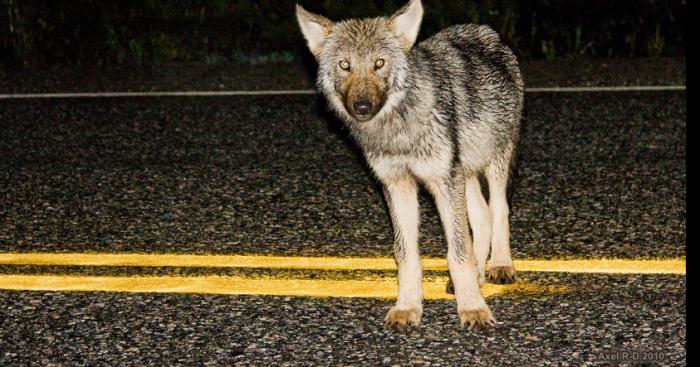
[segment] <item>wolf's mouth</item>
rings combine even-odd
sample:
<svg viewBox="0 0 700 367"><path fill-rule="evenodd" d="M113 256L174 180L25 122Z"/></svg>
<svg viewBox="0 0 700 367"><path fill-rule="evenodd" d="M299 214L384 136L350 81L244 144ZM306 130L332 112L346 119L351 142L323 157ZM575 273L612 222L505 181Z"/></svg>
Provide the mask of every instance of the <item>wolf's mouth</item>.
<svg viewBox="0 0 700 367"><path fill-rule="evenodd" d="M363 115L359 114L354 114L355 119L360 122L364 122L368 121L374 117L374 114L369 114Z"/></svg>

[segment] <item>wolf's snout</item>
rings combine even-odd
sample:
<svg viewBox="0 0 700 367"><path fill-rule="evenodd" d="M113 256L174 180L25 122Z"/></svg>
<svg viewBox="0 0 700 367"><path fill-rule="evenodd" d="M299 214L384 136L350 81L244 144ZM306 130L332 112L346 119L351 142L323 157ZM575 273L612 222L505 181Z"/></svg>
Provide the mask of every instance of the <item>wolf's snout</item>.
<svg viewBox="0 0 700 367"><path fill-rule="evenodd" d="M358 98L351 94L344 102L347 111L357 122L366 122L371 120L376 115L383 105L383 101L373 96L361 96Z"/></svg>
<svg viewBox="0 0 700 367"><path fill-rule="evenodd" d="M357 116L363 117L367 117L371 114L372 110L372 103L368 101L357 101L359 102L355 102L353 106L354 112Z"/></svg>

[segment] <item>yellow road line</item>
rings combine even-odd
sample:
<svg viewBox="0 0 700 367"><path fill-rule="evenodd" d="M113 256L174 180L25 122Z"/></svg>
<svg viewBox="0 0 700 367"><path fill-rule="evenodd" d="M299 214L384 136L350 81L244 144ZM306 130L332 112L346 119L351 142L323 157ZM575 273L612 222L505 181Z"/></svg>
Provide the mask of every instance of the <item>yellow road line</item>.
<svg viewBox="0 0 700 367"><path fill-rule="evenodd" d="M154 293L187 293L241 295L262 295L324 297L383 298L395 298L398 292L397 279L373 281L353 281L293 279L256 279L237 277L213 276L187 277L165 276L142 276L134 277L112 276L75 276L53 275L0 275L0 290L59 291L83 291ZM548 286L528 284L498 285L486 284L482 289L483 296L487 297L508 292L535 293L539 292L560 293L568 290L567 286ZM424 282L424 298L429 299L450 299L454 297L445 292L446 278L434 281Z"/></svg>
<svg viewBox="0 0 700 367"><path fill-rule="evenodd" d="M352 258L336 257L295 257L273 256L219 255L105 253L0 253L0 265L44 265L67 266L133 266L156 267L219 267L252 268L343 270L395 270L396 266L393 258L379 258L357 257ZM657 260L597 259L563 260L515 260L514 265L518 271L581 273L659 274L686 274L686 258L674 258ZM447 270L446 260L439 258L423 258L424 270Z"/></svg>
<svg viewBox="0 0 700 367"><path fill-rule="evenodd" d="M513 262L517 271L549 272L584 273L632 274L673 274L686 275L686 262L685 258L677 258L675 259L653 260L604 259L588 260L517 260Z"/></svg>
<svg viewBox="0 0 700 367"><path fill-rule="evenodd" d="M77 266L106 266L185 267L224 267L247 268L275 268L300 269L345 270L365 269L374 270L389 270L397 268L392 258L354 258L332 257L296 257L274 256L220 255L155 254L107 253L0 253L0 264L13 265L54 265ZM444 260L440 259L429 260L426 264L441 270Z"/></svg>

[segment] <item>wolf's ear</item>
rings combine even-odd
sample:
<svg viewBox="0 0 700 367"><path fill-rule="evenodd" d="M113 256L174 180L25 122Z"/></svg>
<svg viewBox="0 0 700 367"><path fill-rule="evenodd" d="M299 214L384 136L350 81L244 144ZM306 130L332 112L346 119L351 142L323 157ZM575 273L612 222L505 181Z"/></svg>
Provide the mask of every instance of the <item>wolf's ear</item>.
<svg viewBox="0 0 700 367"><path fill-rule="evenodd" d="M332 23L330 20L322 16L306 11L301 5L297 4L296 9L296 17L302 32L307 42L309 48L313 55L318 59L321 47L326 37L330 34Z"/></svg>
<svg viewBox="0 0 700 367"><path fill-rule="evenodd" d="M410 50L416 40L419 31L423 13L423 8L420 0L410 0L409 2L390 17L389 24L391 30L400 40L402 45L406 50Z"/></svg>

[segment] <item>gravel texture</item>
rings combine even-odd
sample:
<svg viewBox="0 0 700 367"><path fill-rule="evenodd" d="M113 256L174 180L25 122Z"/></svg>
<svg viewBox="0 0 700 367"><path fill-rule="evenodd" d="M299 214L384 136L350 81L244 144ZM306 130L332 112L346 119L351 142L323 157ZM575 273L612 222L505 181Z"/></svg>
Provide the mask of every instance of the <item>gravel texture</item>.
<svg viewBox="0 0 700 367"><path fill-rule="evenodd" d="M459 327L454 304L450 301L426 301L423 324L404 334L385 330L381 322L392 301L364 299L319 299L249 296L238 297L193 295L27 292L0 292L0 366L130 366L149 365L246 366L250 365L419 366L444 366L463 365L486 366L559 366L608 365L595 363L603 353L639 351L656 355L659 360L645 364L622 364L628 366L684 366L686 355L685 276L613 276L538 274L530 277L529 282L571 284L575 290L568 293L522 297L516 293L487 299L499 321L494 329L473 333Z"/></svg>
<svg viewBox="0 0 700 367"><path fill-rule="evenodd" d="M256 279L304 279L327 280L367 280L365 281L396 279L396 270L335 270L301 269L249 268L212 268L190 267L152 267L130 266L47 266L25 265L0 265L0 274L21 274L107 276L225 276L242 277ZM429 280L448 277L448 271L424 271L424 279Z"/></svg>
<svg viewBox="0 0 700 367"><path fill-rule="evenodd" d="M391 256L391 228L378 186L346 133L324 110L323 102L315 96L230 98L132 98L0 101L0 251L109 251L299 255ZM599 366L601 356L637 352L658 359L624 366L686 366L686 277L667 275L590 275L522 272L521 282L568 287L568 292L508 293L487 299L499 322L495 329L473 333L460 328L453 301L426 301L422 325L402 334L385 330L382 322L391 300L207 295L0 291L0 366L65 366L218 365L451 366ZM644 258L686 256L686 92L528 94L521 145L511 187L513 251L516 258L605 257ZM128 72L75 78L63 73L0 77L0 91L175 89L298 88L300 70L257 70L257 77L218 69L187 73L184 66L143 75ZM585 65L576 61L531 66L528 82L542 77L541 85L685 84L685 61L652 61ZM260 278L324 279L373 279L395 277L394 272L177 268L0 266L0 274L164 275L233 275ZM435 208L424 193L421 250L429 256L444 256L445 247ZM446 272L426 272L426 277L445 277Z"/></svg>
<svg viewBox="0 0 700 367"><path fill-rule="evenodd" d="M0 251L110 251L306 255L391 256L392 229L379 188L357 150L338 123L325 113L323 103L315 96L288 97L200 98L137 98L0 101ZM684 257L686 236L685 92L529 94L516 170L512 186L512 245L514 257ZM423 194L422 252L432 256L444 256L445 248L438 217L430 200Z"/></svg>

